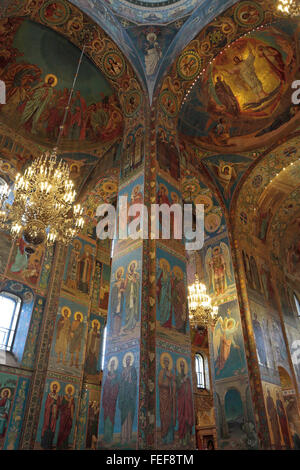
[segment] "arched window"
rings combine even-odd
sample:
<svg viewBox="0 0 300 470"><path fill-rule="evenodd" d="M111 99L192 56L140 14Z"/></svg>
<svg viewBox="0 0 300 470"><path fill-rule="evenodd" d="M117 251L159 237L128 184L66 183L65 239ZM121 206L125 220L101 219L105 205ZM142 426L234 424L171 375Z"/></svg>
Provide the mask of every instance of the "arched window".
<svg viewBox="0 0 300 470"><path fill-rule="evenodd" d="M9 292L3 291L0 294L0 349L7 351L11 351L12 347L18 322L21 304L21 299L17 296Z"/></svg>
<svg viewBox="0 0 300 470"><path fill-rule="evenodd" d="M292 294L294 295L294 299L297 312L297 316L300 317L300 302L298 297L296 293Z"/></svg>
<svg viewBox="0 0 300 470"><path fill-rule="evenodd" d="M205 389L206 387L205 378L205 374L204 359L202 355L203 354L197 353L195 356L195 364L197 383L197 388Z"/></svg>

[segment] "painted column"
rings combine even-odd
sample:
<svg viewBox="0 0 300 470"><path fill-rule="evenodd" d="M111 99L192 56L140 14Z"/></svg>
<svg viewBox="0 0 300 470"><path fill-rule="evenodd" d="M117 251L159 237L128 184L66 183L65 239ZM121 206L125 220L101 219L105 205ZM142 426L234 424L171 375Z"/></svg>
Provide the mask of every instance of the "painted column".
<svg viewBox="0 0 300 470"><path fill-rule="evenodd" d="M102 387L98 449L172 449L195 448L194 413L192 390L191 351L187 304L185 254L182 240L170 240L160 241L152 239L122 240L115 240L113 254L107 328L107 344ZM147 207L149 223L151 204L164 202L170 205L172 201L181 202L180 187L175 177L162 173L157 161L156 132L154 125L154 116L151 116L150 133L145 136L145 163L134 165L134 158L128 158L128 149L125 144L119 191L119 203L121 196L128 196L128 207L135 203L143 203ZM140 159L134 151L136 162ZM135 149L138 144L135 136ZM129 217L130 223L135 218Z"/></svg>

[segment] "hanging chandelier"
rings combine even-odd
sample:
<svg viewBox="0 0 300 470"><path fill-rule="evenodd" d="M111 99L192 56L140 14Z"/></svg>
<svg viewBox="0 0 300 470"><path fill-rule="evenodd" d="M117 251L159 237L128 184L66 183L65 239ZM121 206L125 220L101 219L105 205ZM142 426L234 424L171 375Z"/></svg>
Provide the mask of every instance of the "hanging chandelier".
<svg viewBox="0 0 300 470"><path fill-rule="evenodd" d="M206 292L206 286L200 282L197 273L195 276L195 283L189 286L188 287L189 294L188 299L189 313L190 325L195 328L200 327L206 328L209 326L214 326L217 320L218 306L212 306L210 296Z"/></svg>
<svg viewBox="0 0 300 470"><path fill-rule="evenodd" d="M3 208L4 200L8 196L8 192L3 190L1 217L2 221L2 227L9 224L13 238L17 238L22 234L25 241L35 246L46 242L49 246L57 240L67 245L73 239L79 229L83 229L84 221L82 214L83 210L79 204L73 205L76 195L73 182L70 178L70 171L67 163L57 159L56 150L42 154L27 168L22 176L17 174L13 190L14 198L13 203Z"/></svg>
<svg viewBox="0 0 300 470"><path fill-rule="evenodd" d="M66 244L70 243L84 225L83 208L78 204L74 204L76 196L73 182L70 178L70 170L68 164L57 157L57 149L64 130L64 126L74 90L85 47L83 47L73 83L65 110L62 123L55 148L51 151L47 151L33 161L31 165L26 169L23 175L18 174L15 179L13 191L14 199L10 205L8 201L10 194L8 184L1 179L0 192L0 228L10 229L11 235L15 238L23 236L24 241L33 246L45 243L50 246L56 241Z"/></svg>
<svg viewBox="0 0 300 470"><path fill-rule="evenodd" d="M278 7L277 5L278 10L291 16L299 16L300 14L300 0L278 0Z"/></svg>

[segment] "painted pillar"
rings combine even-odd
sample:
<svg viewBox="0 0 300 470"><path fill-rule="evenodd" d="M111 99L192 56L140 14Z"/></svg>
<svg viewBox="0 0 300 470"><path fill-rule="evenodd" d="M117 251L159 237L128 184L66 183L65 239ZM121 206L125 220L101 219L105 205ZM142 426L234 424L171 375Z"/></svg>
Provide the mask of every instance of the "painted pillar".
<svg viewBox="0 0 300 470"><path fill-rule="evenodd" d="M152 239L122 240L115 240L113 254L107 328L107 344L101 396L100 421L98 437L98 449L172 449L195 448L194 417L191 364L191 351L187 304L185 254L182 240L170 240L160 241ZM129 159L125 138L125 146L119 191L119 203L121 196L128 196L128 206L134 203L144 203L148 210L148 221L151 221L150 212L151 204L164 202L172 205L172 199L181 202L181 195L179 185L175 178L161 171L157 161L155 120L153 115L148 123L149 134L144 136L145 162L135 166L133 158ZM134 151L136 162L140 160ZM135 147L139 143L135 137Z"/></svg>

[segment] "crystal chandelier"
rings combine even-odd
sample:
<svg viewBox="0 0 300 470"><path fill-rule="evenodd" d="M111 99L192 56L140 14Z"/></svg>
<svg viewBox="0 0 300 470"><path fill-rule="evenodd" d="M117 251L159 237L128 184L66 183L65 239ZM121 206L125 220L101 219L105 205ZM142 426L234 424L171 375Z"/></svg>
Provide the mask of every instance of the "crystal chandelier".
<svg viewBox="0 0 300 470"><path fill-rule="evenodd" d="M200 327L206 328L209 326L214 326L216 322L217 318L218 308L217 306L212 306L210 296L206 294L206 286L200 282L197 273L195 276L195 283L188 287L189 293L188 297L189 313L190 325L195 328Z"/></svg>
<svg viewBox="0 0 300 470"><path fill-rule="evenodd" d="M83 208L78 204L74 204L76 193L73 182L70 178L70 170L68 164L57 157L57 150L59 142L62 136L67 115L69 109L85 47L83 47L71 90L58 137L56 147L51 151L46 152L34 160L30 166L26 169L23 175L17 174L13 189L14 199L12 204L8 204L9 188L6 182L2 181L0 188L0 228L9 229L14 239L22 235L25 242L33 246L45 243L52 245L56 240L68 245L84 225L84 220L82 216Z"/></svg>
<svg viewBox="0 0 300 470"><path fill-rule="evenodd" d="M300 14L300 0L278 0L278 10L284 13L288 14L292 16L299 16Z"/></svg>
<svg viewBox="0 0 300 470"><path fill-rule="evenodd" d="M70 178L70 171L67 163L57 159L56 150L42 154L25 170L24 175L17 174L14 186L14 200L12 205L8 205L0 211L0 216L2 220L2 226L9 224L12 237L17 238L22 234L25 241L30 244L37 245L47 242L48 246L57 241L67 244L73 239L79 229L83 229L84 221L82 214L83 210L79 204L73 205L76 195L73 183ZM7 190L2 199L2 207L7 194Z"/></svg>

